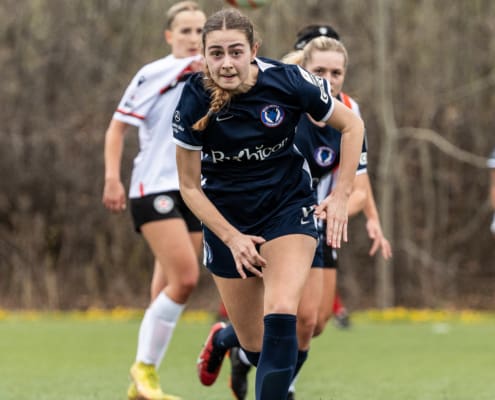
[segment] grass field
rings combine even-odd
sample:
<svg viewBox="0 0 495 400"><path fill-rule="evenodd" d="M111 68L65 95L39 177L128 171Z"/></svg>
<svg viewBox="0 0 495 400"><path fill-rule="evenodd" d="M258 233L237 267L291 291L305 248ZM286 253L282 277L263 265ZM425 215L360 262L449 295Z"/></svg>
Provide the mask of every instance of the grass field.
<svg viewBox="0 0 495 400"><path fill-rule="evenodd" d="M459 320L434 322L382 321L357 315L350 330L338 330L330 324L324 335L314 341L309 358L301 374L297 387L297 400L495 400L495 322L493 318L465 323ZM130 364L134 357L139 318L119 320L106 318L99 320L54 316L37 318L0 318L0 400L97 400L126 399L127 375ZM162 384L166 391L183 396L183 400L227 400L232 398L227 386L229 363L226 362L217 383L209 388L200 386L195 373L195 360L212 321L184 318L178 326L172 345L160 370ZM249 400L254 398L251 389Z"/></svg>

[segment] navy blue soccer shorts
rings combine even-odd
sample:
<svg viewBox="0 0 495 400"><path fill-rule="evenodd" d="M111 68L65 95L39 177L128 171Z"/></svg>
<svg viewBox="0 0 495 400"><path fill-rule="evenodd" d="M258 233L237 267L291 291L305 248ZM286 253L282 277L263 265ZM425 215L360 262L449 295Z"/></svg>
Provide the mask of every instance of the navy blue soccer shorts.
<svg viewBox="0 0 495 400"><path fill-rule="evenodd" d="M141 232L141 226L146 223L156 221L174 218L179 218L184 220L188 228L189 232L200 232L202 229L201 223L189 209L186 205L181 196L179 191L167 191L148 195L138 198L134 198L130 199L130 207L135 229L137 232Z"/></svg>
<svg viewBox="0 0 495 400"><path fill-rule="evenodd" d="M261 236L267 241L283 236L291 234L304 234L318 239L318 233L312 207L305 207L301 208L299 205L285 208L279 213L270 219L270 223L266 224L260 232L244 232L247 234ZM240 278L230 249L212 232L208 228L203 227L204 237L204 265L215 275L226 278ZM246 276L253 276L255 275L246 270Z"/></svg>
<svg viewBox="0 0 495 400"><path fill-rule="evenodd" d="M337 255L336 250L326 244L326 239L325 235L320 235L320 238L312 264L312 268L336 269L338 268Z"/></svg>

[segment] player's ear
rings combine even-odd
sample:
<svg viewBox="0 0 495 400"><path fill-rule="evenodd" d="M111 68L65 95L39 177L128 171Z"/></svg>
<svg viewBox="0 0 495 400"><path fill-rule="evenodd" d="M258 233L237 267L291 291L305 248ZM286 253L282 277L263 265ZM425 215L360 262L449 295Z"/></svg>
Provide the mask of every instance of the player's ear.
<svg viewBox="0 0 495 400"><path fill-rule="evenodd" d="M172 44L172 38L173 34L171 30L166 29L165 31L164 29L164 38L166 42L170 45Z"/></svg>
<svg viewBox="0 0 495 400"><path fill-rule="evenodd" d="M253 62L255 57L256 57L259 47L259 42L255 42L251 50L251 58Z"/></svg>

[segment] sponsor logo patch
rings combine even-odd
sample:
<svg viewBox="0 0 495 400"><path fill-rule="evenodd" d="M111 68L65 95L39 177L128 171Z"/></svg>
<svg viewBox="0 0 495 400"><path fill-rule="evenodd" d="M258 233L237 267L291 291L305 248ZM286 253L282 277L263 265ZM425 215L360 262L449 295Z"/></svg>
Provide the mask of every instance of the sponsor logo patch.
<svg viewBox="0 0 495 400"><path fill-rule="evenodd" d="M180 112L177 109L174 114L174 118L175 122L180 122L181 120Z"/></svg>

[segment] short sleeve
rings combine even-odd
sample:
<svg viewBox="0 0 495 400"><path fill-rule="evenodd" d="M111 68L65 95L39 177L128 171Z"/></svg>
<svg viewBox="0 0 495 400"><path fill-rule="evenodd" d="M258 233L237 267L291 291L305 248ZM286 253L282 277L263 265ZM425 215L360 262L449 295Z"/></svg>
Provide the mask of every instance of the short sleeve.
<svg viewBox="0 0 495 400"><path fill-rule="evenodd" d="M334 109L334 101L331 95L331 90L329 82L327 80L312 74L299 66L293 65L288 70L289 80L293 81L296 92L296 95L304 112L306 112L312 116L316 121L325 121L329 119Z"/></svg>
<svg viewBox="0 0 495 400"><path fill-rule="evenodd" d="M150 84L151 80L146 75L145 69L143 68L137 73L131 81L119 103L118 107L113 116L113 118L135 126L140 126L147 116L149 112L155 103L159 95L159 90L156 89L155 85Z"/></svg>
<svg viewBox="0 0 495 400"><path fill-rule="evenodd" d="M208 97L203 88L202 75L198 74L194 74L186 82L180 99L173 116L172 126L173 130L174 142L180 146L192 150L202 150L203 144L202 132L194 130L192 126L208 112Z"/></svg>

